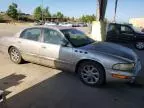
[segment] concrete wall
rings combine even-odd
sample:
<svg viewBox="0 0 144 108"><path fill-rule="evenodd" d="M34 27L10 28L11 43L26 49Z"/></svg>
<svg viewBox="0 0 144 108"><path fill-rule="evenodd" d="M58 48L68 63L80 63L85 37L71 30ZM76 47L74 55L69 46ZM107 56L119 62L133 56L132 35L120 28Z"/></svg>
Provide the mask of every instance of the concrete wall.
<svg viewBox="0 0 144 108"><path fill-rule="evenodd" d="M105 41L106 39L106 22L102 21L94 21L92 25L92 31L91 36L94 40L99 41Z"/></svg>
<svg viewBox="0 0 144 108"><path fill-rule="evenodd" d="M144 29L144 18L133 18L129 20L129 23L133 24L135 27L143 27Z"/></svg>

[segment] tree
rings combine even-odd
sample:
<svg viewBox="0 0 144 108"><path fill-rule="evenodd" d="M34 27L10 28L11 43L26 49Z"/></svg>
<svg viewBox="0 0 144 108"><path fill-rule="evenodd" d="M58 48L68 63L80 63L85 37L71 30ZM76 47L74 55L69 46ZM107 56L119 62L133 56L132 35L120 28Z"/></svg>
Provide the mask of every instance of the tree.
<svg viewBox="0 0 144 108"><path fill-rule="evenodd" d="M49 7L45 7L47 8L43 9L43 13L44 19L50 17L51 17L51 15L49 11Z"/></svg>
<svg viewBox="0 0 144 108"><path fill-rule="evenodd" d="M18 11L18 20L22 18L22 13L20 9Z"/></svg>
<svg viewBox="0 0 144 108"><path fill-rule="evenodd" d="M95 20L96 20L96 16L94 15L83 15L80 19L80 21L88 23L90 22L90 23Z"/></svg>
<svg viewBox="0 0 144 108"><path fill-rule="evenodd" d="M80 21L85 22L87 22L86 19L87 18L83 15L80 19Z"/></svg>
<svg viewBox="0 0 144 108"><path fill-rule="evenodd" d="M37 20L42 20L42 8L43 7L39 6L35 8L34 13L34 18Z"/></svg>
<svg viewBox="0 0 144 108"><path fill-rule="evenodd" d="M0 21L4 19L3 18L1 14L0 17Z"/></svg>
<svg viewBox="0 0 144 108"><path fill-rule="evenodd" d="M52 17L57 17L57 14L53 14Z"/></svg>
<svg viewBox="0 0 144 108"><path fill-rule="evenodd" d="M64 18L64 16L61 12L57 12L56 15L57 18Z"/></svg>
<svg viewBox="0 0 144 108"><path fill-rule="evenodd" d="M9 5L7 12L7 15L14 19L17 19L18 17L18 10L17 12L18 5L16 3L12 3L13 4Z"/></svg>
<svg viewBox="0 0 144 108"><path fill-rule="evenodd" d="M49 11L49 7L43 8L40 6L39 6L35 8L34 13L34 18L37 20L42 20L42 16L44 20L49 17L51 17L51 15Z"/></svg>

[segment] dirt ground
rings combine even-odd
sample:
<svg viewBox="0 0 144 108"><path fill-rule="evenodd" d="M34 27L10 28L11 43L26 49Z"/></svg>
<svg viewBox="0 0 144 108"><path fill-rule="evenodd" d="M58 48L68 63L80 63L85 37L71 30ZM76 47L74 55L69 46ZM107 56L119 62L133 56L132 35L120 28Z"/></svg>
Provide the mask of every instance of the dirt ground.
<svg viewBox="0 0 144 108"><path fill-rule="evenodd" d="M144 104L144 71L143 71L139 74L140 78L138 79L141 84L142 85L135 85L135 86L127 84L125 82L118 80L112 81L114 80L109 80L107 85L101 88L95 88L89 87L80 82L80 81L74 73L64 72L46 67L30 63L27 63L19 65L15 64L10 61L8 56L7 56L1 52L0 53L0 89L5 90L5 91L7 95L7 107L10 108L97 108L95 107L102 108L108 107L111 108L143 108ZM15 34L17 31L31 25L18 25L0 24L0 36L11 35ZM144 68L144 51L139 51L135 50L141 59L141 61Z"/></svg>

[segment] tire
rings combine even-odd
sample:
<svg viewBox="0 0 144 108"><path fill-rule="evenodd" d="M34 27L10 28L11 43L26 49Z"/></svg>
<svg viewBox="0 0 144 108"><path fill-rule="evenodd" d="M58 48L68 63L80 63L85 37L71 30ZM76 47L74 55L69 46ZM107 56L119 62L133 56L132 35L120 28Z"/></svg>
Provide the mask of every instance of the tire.
<svg viewBox="0 0 144 108"><path fill-rule="evenodd" d="M22 57L18 49L14 47L11 47L9 50L9 54L11 61L17 64L21 64L23 61Z"/></svg>
<svg viewBox="0 0 144 108"><path fill-rule="evenodd" d="M99 86L104 85L106 81L105 72L103 68L100 64L90 61L86 61L88 62L84 62L79 65L78 70L78 74L82 82L87 85L92 86Z"/></svg>
<svg viewBox="0 0 144 108"><path fill-rule="evenodd" d="M141 41L135 43L135 45L136 49L141 50L143 50L144 48L144 42L139 42Z"/></svg>

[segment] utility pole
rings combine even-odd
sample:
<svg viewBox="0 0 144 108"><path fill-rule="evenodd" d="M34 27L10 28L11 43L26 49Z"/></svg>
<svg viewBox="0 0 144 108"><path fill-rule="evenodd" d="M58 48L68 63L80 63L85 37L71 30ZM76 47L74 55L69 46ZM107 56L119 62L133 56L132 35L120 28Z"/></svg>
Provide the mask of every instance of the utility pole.
<svg viewBox="0 0 144 108"><path fill-rule="evenodd" d="M99 20L100 18L100 7L99 9L100 5L99 2L100 4L99 0L97 0L97 4L95 5L97 5L96 12L96 20Z"/></svg>
<svg viewBox="0 0 144 108"><path fill-rule="evenodd" d="M42 23L44 19L43 13L44 15L43 10L43 0L42 1Z"/></svg>
<svg viewBox="0 0 144 108"><path fill-rule="evenodd" d="M105 17L106 8L107 6L107 1L109 0L97 0L97 13L96 11L97 15L97 20L100 21L104 21Z"/></svg>
<svg viewBox="0 0 144 108"><path fill-rule="evenodd" d="M114 22L116 23L116 16L117 10L118 0L115 0L115 9L113 21Z"/></svg>

